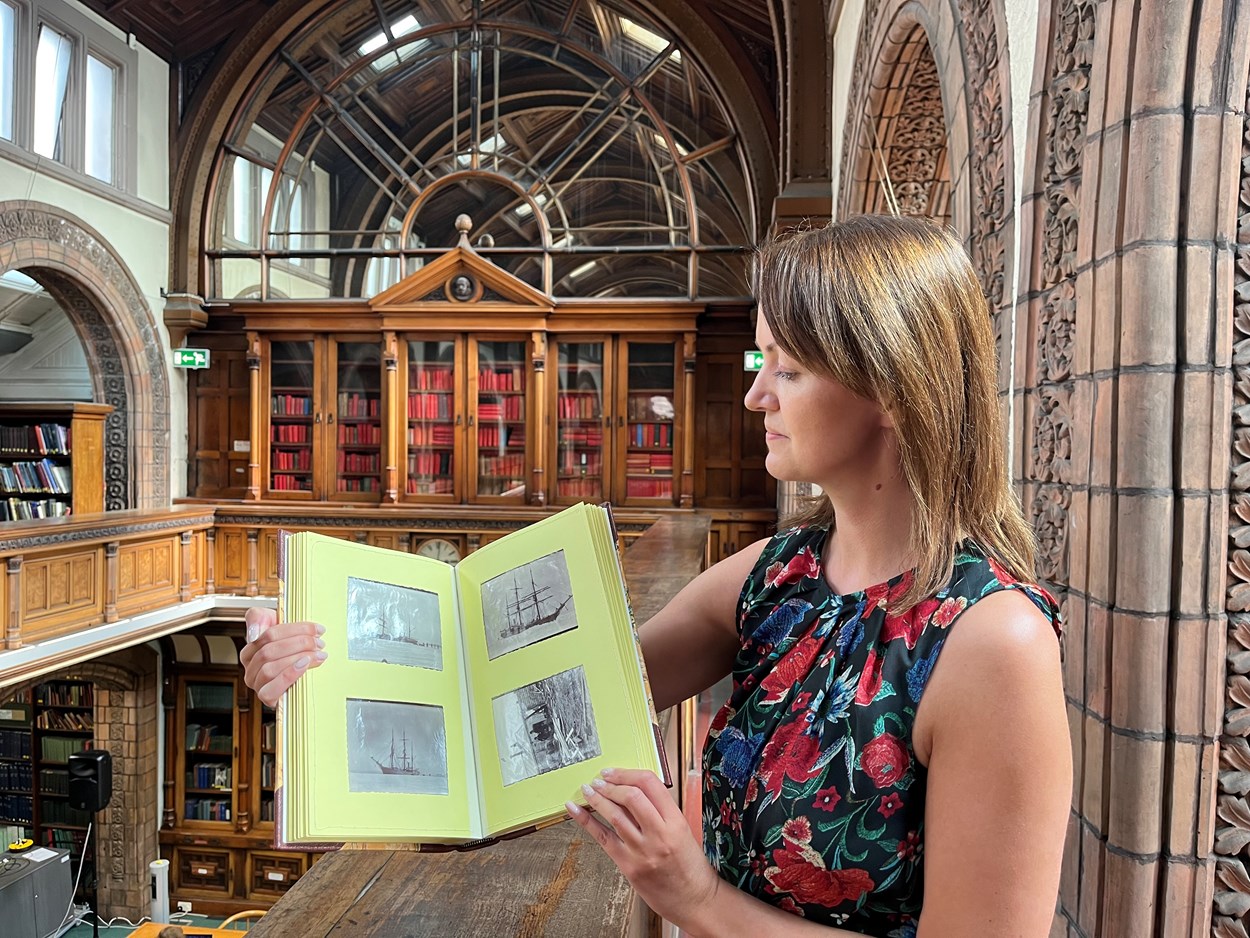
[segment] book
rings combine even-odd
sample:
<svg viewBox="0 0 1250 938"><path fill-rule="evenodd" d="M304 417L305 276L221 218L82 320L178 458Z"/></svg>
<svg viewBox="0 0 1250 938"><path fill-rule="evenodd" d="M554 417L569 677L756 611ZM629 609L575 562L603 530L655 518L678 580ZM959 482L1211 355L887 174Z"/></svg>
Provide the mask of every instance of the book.
<svg viewBox="0 0 1250 938"><path fill-rule="evenodd" d="M566 800L586 804L580 788L606 767L645 768L669 782L659 729L627 597L609 509L582 503L494 541L454 564L307 532L283 536L279 547L280 619L323 623L328 660L308 672L284 695L278 710L275 842L281 846L350 842L424 845L420 849L470 847L563 820Z"/></svg>

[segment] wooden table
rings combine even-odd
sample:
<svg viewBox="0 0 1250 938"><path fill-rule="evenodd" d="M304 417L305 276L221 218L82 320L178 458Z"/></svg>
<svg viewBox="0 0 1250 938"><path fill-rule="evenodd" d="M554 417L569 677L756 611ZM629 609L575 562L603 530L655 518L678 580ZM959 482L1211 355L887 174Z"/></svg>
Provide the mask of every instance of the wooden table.
<svg viewBox="0 0 1250 938"><path fill-rule="evenodd" d="M465 852L445 853L375 850L345 850L325 856L312 867L248 934L248 938L419 938L423 936L479 938L582 936L626 937L634 922L632 889L601 849L570 821L516 839Z"/></svg>
<svg viewBox="0 0 1250 938"><path fill-rule="evenodd" d="M251 930L247 938L418 938L422 936L488 938L632 938L659 934L660 921L637 897L606 854L573 822L567 821L526 836L466 852L436 853L373 849L339 851L321 858ZM710 519L687 513L663 517L631 545L623 564L637 622L644 622L701 570ZM670 760L689 749L689 740L665 734ZM669 765L679 786L685 766Z"/></svg>
<svg viewBox="0 0 1250 938"><path fill-rule="evenodd" d="M180 927L187 938L195 938L195 936L209 936L209 938L243 938L247 933L240 929L224 929L175 923ZM129 938L156 938L162 929L169 926L165 923L146 922L130 933Z"/></svg>

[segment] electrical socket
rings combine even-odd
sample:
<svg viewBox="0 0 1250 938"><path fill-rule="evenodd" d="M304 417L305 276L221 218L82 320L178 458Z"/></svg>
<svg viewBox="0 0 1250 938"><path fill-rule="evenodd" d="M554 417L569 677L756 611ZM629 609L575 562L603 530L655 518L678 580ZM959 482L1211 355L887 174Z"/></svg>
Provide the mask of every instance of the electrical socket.
<svg viewBox="0 0 1250 938"><path fill-rule="evenodd" d="M188 901L177 901L176 906L179 912L189 914L192 910L192 903Z"/></svg>

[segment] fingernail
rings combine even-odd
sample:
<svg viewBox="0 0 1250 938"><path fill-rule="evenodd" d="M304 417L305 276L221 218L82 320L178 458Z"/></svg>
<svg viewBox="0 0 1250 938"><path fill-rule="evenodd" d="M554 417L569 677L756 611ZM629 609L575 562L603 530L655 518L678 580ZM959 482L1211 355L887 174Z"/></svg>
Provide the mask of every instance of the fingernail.
<svg viewBox="0 0 1250 938"><path fill-rule="evenodd" d="M318 651L314 653L314 658L319 661L323 661L327 659L328 653L324 651Z"/></svg>
<svg viewBox="0 0 1250 938"><path fill-rule="evenodd" d="M596 790L586 783L581 786L585 795L588 797L592 796L596 794Z"/></svg>
<svg viewBox="0 0 1250 938"><path fill-rule="evenodd" d="M307 656L301 656L294 664L295 670L304 670L310 662L310 658Z"/></svg>
<svg viewBox="0 0 1250 938"><path fill-rule="evenodd" d="M254 642L259 636L260 632L259 626L254 624L249 624L247 628L247 642Z"/></svg>
<svg viewBox="0 0 1250 938"><path fill-rule="evenodd" d="M322 638L318 637L315 640L315 646L319 649L323 649L327 646L325 642Z"/></svg>
<svg viewBox="0 0 1250 938"><path fill-rule="evenodd" d="M601 789L605 787L607 783L601 778L594 778L590 784L597 789Z"/></svg>
<svg viewBox="0 0 1250 938"><path fill-rule="evenodd" d="M566 809L570 816L575 818L578 817L582 810L578 805L570 801L566 801L565 804Z"/></svg>
<svg viewBox="0 0 1250 938"><path fill-rule="evenodd" d="M602 769L600 773L603 777L607 778L614 774L617 770L612 767L607 767Z"/></svg>
<svg viewBox="0 0 1250 938"><path fill-rule="evenodd" d="M319 635L324 634L325 630L325 626L319 623L315 627L316 634Z"/></svg>

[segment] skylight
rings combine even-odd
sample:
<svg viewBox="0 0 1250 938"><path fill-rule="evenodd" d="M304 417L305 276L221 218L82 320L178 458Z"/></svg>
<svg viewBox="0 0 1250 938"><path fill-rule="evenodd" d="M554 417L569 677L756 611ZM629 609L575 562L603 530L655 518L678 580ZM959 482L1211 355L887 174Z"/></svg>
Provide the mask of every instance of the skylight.
<svg viewBox="0 0 1250 938"><path fill-rule="evenodd" d="M577 279L592 271L596 267L598 262L593 260L587 262L572 270L568 275L569 280Z"/></svg>
<svg viewBox="0 0 1250 938"><path fill-rule="evenodd" d="M620 17L621 32L657 54L663 52L669 45L668 40L635 22L624 17ZM674 49L670 57L676 62L681 62L680 52Z"/></svg>
<svg viewBox="0 0 1250 938"><path fill-rule="evenodd" d="M413 15L409 14L392 23L390 29L392 36L397 39L421 28L421 24ZM387 44L388 40L385 31L380 31L359 46L358 51L361 56L368 56ZM381 57L372 63L374 69L381 70L391 67L399 63L402 55L398 53L392 53ZM414 50L425 41L419 41L402 48L399 53L406 53Z"/></svg>
<svg viewBox="0 0 1250 938"><path fill-rule="evenodd" d="M532 209L529 203L523 201L515 210L515 214L521 218L529 217L532 213ZM547 194L540 192L533 196L535 202L541 207L547 203L548 199Z"/></svg>
<svg viewBox="0 0 1250 938"><path fill-rule="evenodd" d="M658 133L653 134L656 145L668 150L667 142L664 137ZM687 156L689 151L674 139L674 144L679 155L683 157Z"/></svg>
<svg viewBox="0 0 1250 938"><path fill-rule="evenodd" d="M26 292L39 292L41 289L38 283L33 279L17 270L9 270L0 275L0 281L3 281L6 286Z"/></svg>
<svg viewBox="0 0 1250 938"><path fill-rule="evenodd" d="M508 142L501 134L495 134L494 135L482 141L479 148L480 152L484 154L491 154L502 151L507 146ZM457 155L456 159L460 166L466 168L470 166L471 162L471 156L467 153Z"/></svg>

